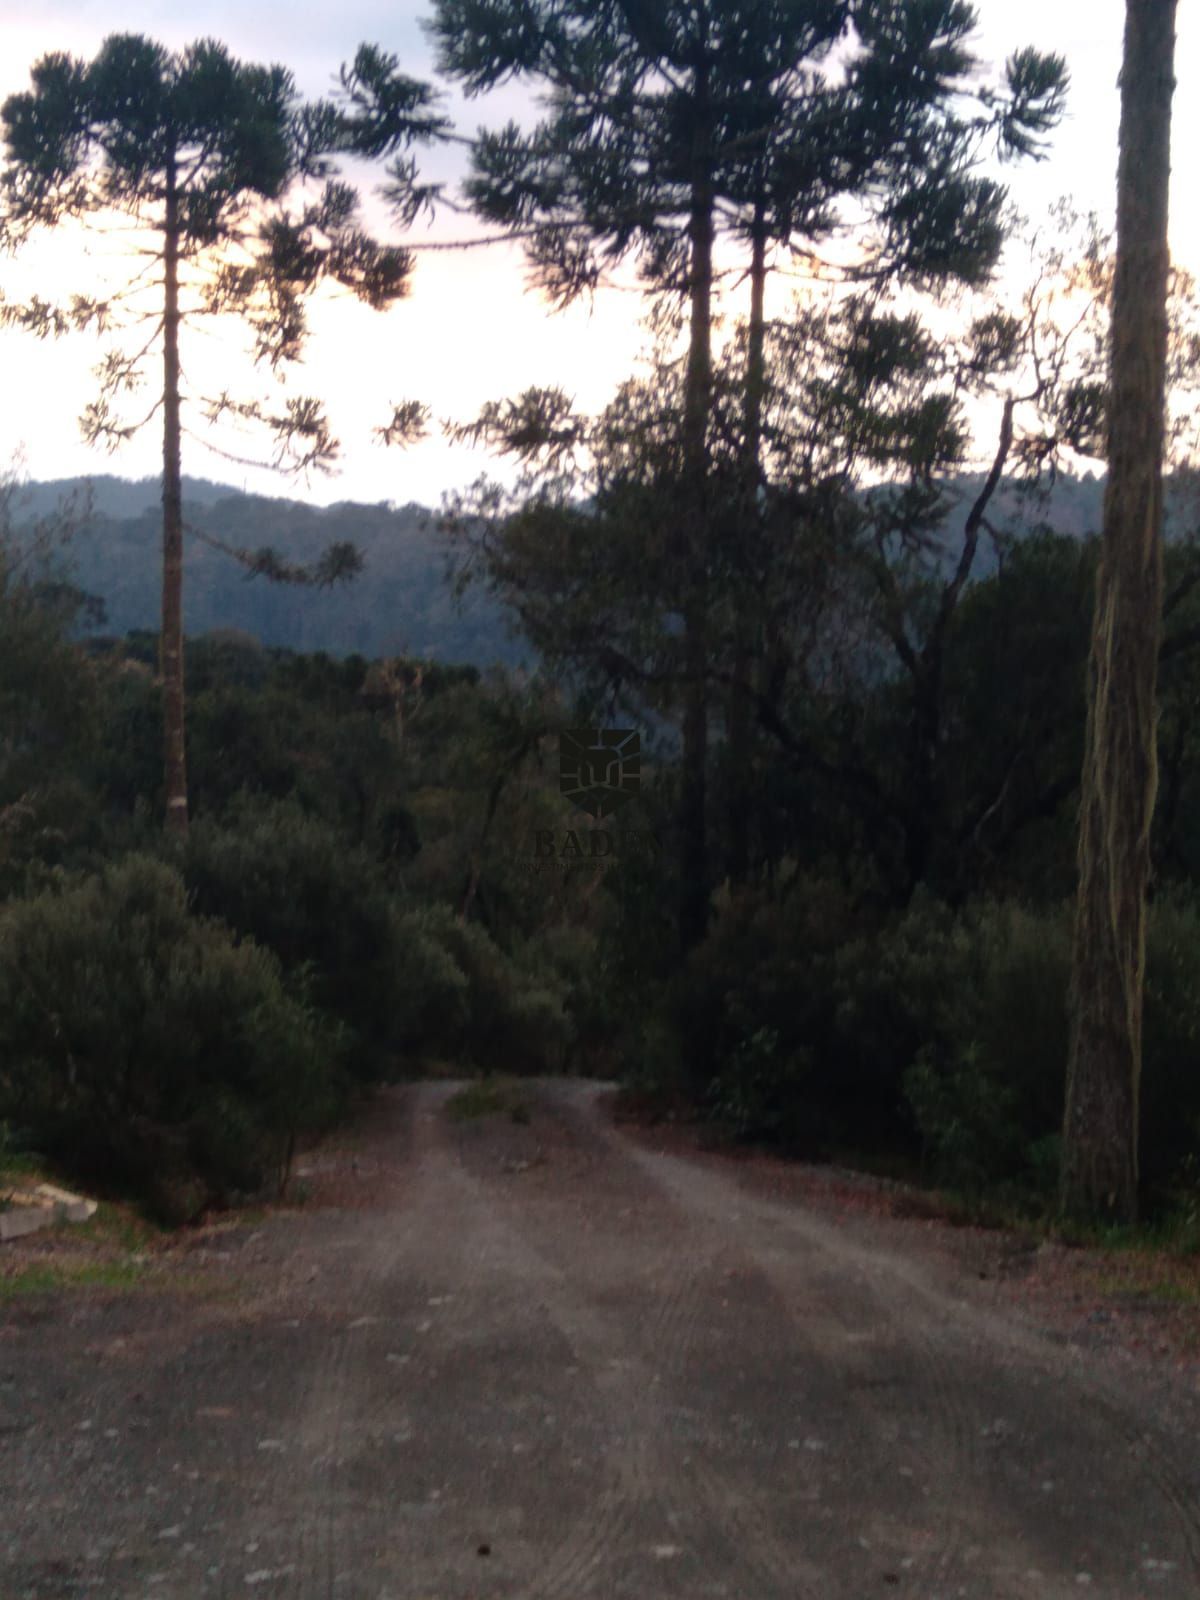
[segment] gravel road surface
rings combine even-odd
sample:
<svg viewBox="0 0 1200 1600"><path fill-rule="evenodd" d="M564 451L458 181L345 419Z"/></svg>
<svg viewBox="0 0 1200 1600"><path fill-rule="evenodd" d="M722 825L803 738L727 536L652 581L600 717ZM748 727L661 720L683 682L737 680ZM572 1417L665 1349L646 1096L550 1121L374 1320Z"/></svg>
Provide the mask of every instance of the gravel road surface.
<svg viewBox="0 0 1200 1600"><path fill-rule="evenodd" d="M444 1110L452 1086L434 1083L384 1094L358 1150L356 1187L323 1204L318 1154L312 1203L218 1235L196 1257L196 1281L129 1293L64 1293L0 1304L0 1600L67 1596L297 1600L859 1600L890 1596L938 1600L1193 1600L1200 1595L1200 1405L1193 1386L1157 1384L1045 1337L870 1224L753 1192L715 1166L622 1134L603 1112L596 1084L531 1084L529 1122L496 1116L458 1124Z"/></svg>

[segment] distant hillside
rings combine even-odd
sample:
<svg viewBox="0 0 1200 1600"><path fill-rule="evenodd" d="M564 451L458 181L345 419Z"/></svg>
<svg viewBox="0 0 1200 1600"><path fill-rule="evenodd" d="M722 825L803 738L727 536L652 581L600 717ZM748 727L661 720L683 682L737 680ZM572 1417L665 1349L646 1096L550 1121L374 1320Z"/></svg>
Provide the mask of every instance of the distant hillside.
<svg viewBox="0 0 1200 1600"><path fill-rule="evenodd" d="M1061 476L1036 494L1010 480L1003 481L988 506L985 530L978 544L971 578L976 582L994 575L998 566L997 546L987 532L987 527L1017 538L1048 528L1059 534L1081 539L1101 531L1105 479L1089 474L1083 477ZM958 503L944 523L942 539L947 571L953 570L959 558L963 525L985 482L985 473L961 473L950 485Z"/></svg>
<svg viewBox="0 0 1200 1600"><path fill-rule="evenodd" d="M200 531L236 547L271 547L288 561L310 563L330 544L346 540L361 549L366 566L357 580L326 590L277 584L249 576L237 562L193 535L186 537L185 622L189 634L230 627L252 633L267 645L369 656L404 653L478 665L531 663L532 653L524 641L512 636L502 609L474 590L460 606L445 579L445 548L428 512L416 505L342 503L326 508L244 493L207 480L187 479L185 485L185 516ZM157 478L137 482L100 476L27 485L19 494L18 517L46 515L65 497L89 484L93 514L71 548L76 582L105 602L108 634L157 628L160 594L160 488ZM1019 534L1044 525L1077 538L1100 530L1104 479L1090 475L1059 478L1044 497L1030 498L1006 482L995 497L988 521ZM946 565L956 562L962 522L983 481L982 474L964 474L951 485L960 502L944 527ZM1178 532L1196 523L1194 491L1182 479L1168 486L1168 531ZM980 541L973 577L983 579L996 570L996 554L990 538Z"/></svg>
<svg viewBox="0 0 1200 1600"><path fill-rule="evenodd" d="M148 507L161 507L161 480L157 477L132 480L106 474L22 484L17 492L17 513L34 518L52 513L66 497L87 493L96 514L113 519L137 518ZM217 501L240 493L232 487L207 480L188 477L184 482L189 514L197 506L210 506Z"/></svg>
<svg viewBox="0 0 1200 1600"><path fill-rule="evenodd" d="M1082 476L1061 475L1036 494L1010 480L1002 482L989 508L988 519L992 526L1019 536L1046 528L1063 535L1081 539L1101 533L1105 477L1090 472ZM1200 503L1197 480L1191 473L1168 474L1164 484L1164 530L1167 540L1179 539L1193 532L1200 521ZM951 485L961 501L958 510L946 523L947 542L953 552L968 510L985 482L984 473L961 474ZM973 577L982 579L995 570L994 550L989 539L982 540Z"/></svg>
<svg viewBox="0 0 1200 1600"><path fill-rule="evenodd" d="M246 494L212 482L188 479L185 484L185 518L198 530L235 547L270 547L290 562L312 563L330 543L349 541L360 549L366 566L358 578L327 590L271 582L251 575L238 563L194 534L185 535L185 627L192 635L223 627L245 630L269 645L341 655L413 654L485 667L499 661L513 666L532 657L528 645L511 636L502 613L487 597L473 592L459 605L445 579L445 548L429 514L419 507L341 503L328 508ZM46 515L65 497L90 482L92 513L69 550L76 583L105 603L107 618L99 632L117 633L158 627L161 574L161 515L159 482L99 477L30 484L20 492L17 519Z"/></svg>

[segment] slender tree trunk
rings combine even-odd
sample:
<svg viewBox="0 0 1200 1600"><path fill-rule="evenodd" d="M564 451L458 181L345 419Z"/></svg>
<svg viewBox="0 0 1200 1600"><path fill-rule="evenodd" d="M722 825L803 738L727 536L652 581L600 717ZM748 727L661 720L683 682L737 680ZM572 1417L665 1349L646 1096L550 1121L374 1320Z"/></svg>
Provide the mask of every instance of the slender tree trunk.
<svg viewBox="0 0 1200 1600"><path fill-rule="evenodd" d="M167 161L164 237L163 502L163 558L160 653L164 730L165 820L167 831L186 837L188 826L183 655L182 586L183 567L182 524L178 268L180 225L174 154Z"/></svg>
<svg viewBox="0 0 1200 1600"><path fill-rule="evenodd" d="M754 741L750 699L743 685L748 684L752 666L751 618L744 581L747 552L744 548L733 554L739 579L735 588L733 679L728 701L727 720L729 770L728 859L730 879L735 885L746 881L750 862L751 765ZM743 508L739 535L743 543L756 539L760 514L759 491L762 478L761 450L762 416L765 385L765 316L766 238L764 206L761 200L756 208L752 238L750 315L747 333Z"/></svg>
<svg viewBox="0 0 1200 1600"><path fill-rule="evenodd" d="M1150 832L1157 786L1155 698L1163 587L1161 530L1169 255L1167 238L1170 138L1176 0L1127 0L1118 183L1117 263L1113 297L1107 482L1088 681L1088 720L1082 777L1078 893L1071 990L1071 1035L1064 1123L1061 1203L1068 1214L1131 1220L1136 1214L1138 1116Z"/></svg>
<svg viewBox="0 0 1200 1600"><path fill-rule="evenodd" d="M708 427L712 387L711 312L714 211L707 101L707 68L697 71L697 127L694 139L690 237L690 330L684 406L684 447L689 525L683 547L685 692L682 737L680 941L684 954L703 939L707 927L709 903L709 867L707 858L708 630L708 566L710 533L708 499Z"/></svg>

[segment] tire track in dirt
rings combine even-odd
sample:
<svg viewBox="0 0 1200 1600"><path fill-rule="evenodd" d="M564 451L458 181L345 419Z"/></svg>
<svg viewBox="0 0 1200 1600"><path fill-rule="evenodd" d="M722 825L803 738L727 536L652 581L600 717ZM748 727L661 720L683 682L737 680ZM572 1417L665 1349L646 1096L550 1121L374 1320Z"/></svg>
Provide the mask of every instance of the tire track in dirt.
<svg viewBox="0 0 1200 1600"><path fill-rule="evenodd" d="M405 1208L349 1251L338 1274L336 1293L344 1313L324 1331L323 1357L299 1406L298 1453L309 1464L292 1548L277 1552L255 1593L304 1600L331 1600L338 1582L364 1583L371 1554L391 1549L400 1560L405 1534L390 1475L380 1477L378 1492L363 1485L364 1474L396 1465L385 1441L399 1393L438 1396L456 1348L476 1321L523 1329L550 1315L531 1302L554 1297L537 1264L514 1252L513 1242L493 1218L444 1137L443 1106L455 1085L429 1085L412 1091L412 1171ZM564 1592L552 1582L558 1568L568 1588L591 1567L590 1543L621 1532L637 1477L629 1462L607 1488L601 1516L585 1503L560 1542L562 1549L538 1560L538 1578L520 1594ZM591 1429L600 1431L612 1402L602 1381L590 1410L576 1402ZM566 1336L574 1335L586 1366L595 1347L576 1324L550 1317ZM452 1314L435 1330L424 1311L456 1298ZM286 1479L277 1469L274 1497L283 1504Z"/></svg>
<svg viewBox="0 0 1200 1600"><path fill-rule="evenodd" d="M654 1518L667 1526L659 1494L660 1476L652 1447L650 1373L618 1329L573 1291L565 1274L531 1244L502 1183L484 1187L458 1160L454 1177L479 1215L484 1216L498 1256L536 1294L540 1312L552 1320L565 1337L586 1384L594 1391L586 1407L601 1420L607 1445L599 1507L578 1518L546 1558L540 1575L523 1594L529 1600L559 1600L590 1593L608 1563L636 1552L637 1526ZM670 1284L658 1326L666 1331L673 1320L671 1310L686 1301L686 1273ZM638 1419L634 1430L612 1429L612 1419Z"/></svg>
<svg viewBox="0 0 1200 1600"><path fill-rule="evenodd" d="M650 1151L610 1127L595 1103L596 1085L530 1084L531 1126L452 1124L444 1109L454 1085L424 1085L384 1099L366 1137L381 1176L362 1210L316 1210L272 1218L246 1254L251 1303L143 1324L132 1310L95 1309L86 1334L48 1325L65 1363L46 1381L42 1349L12 1341L14 1382L27 1379L48 1444L30 1457L31 1484L54 1481L34 1534L0 1570L0 1593L113 1594L199 1600L718 1600L865 1600L888 1591L915 1600L1092 1594L1103 1600L1183 1600L1200 1591L1200 1459L1183 1419L1150 1410L1108 1370L953 1292L916 1251L756 1193L705 1163ZM140 1354L97 1364L93 1354L127 1324Z"/></svg>
<svg viewBox="0 0 1200 1600"><path fill-rule="evenodd" d="M342 1310L330 1329L317 1382L310 1388L298 1434L302 1452L314 1471L305 1496L309 1507L299 1518L298 1547L293 1584L286 1592L297 1600L336 1600L343 1553L352 1567L364 1547L376 1548L391 1522L387 1503L365 1498L344 1485L345 1469L353 1431L378 1408L377 1379L393 1355L413 1374L423 1367L423 1343L406 1329L415 1307L427 1304L434 1286L427 1268L432 1255L446 1275L470 1281L469 1234L444 1184L435 1131L439 1107L449 1090L423 1086L407 1091L403 1159L408 1171L402 1201L384 1192L386 1226L359 1232L354 1248L339 1261L337 1293ZM395 1315L398 1283L409 1303L402 1318Z"/></svg>
<svg viewBox="0 0 1200 1600"><path fill-rule="evenodd" d="M737 1214L744 1244L761 1260L764 1240L777 1230L789 1231L834 1259L845 1284L853 1279L872 1294L884 1315L895 1325L900 1319L909 1344L910 1367L924 1394L936 1397L942 1428L948 1432L964 1490L973 1481L996 1488L999 1459L980 1448L982 1412L977 1399L978 1348L988 1345L1016 1371L1035 1369L1048 1374L1051 1405L1066 1391L1082 1402L1081 1422L1099 1422L1114 1438L1140 1452L1147 1472L1170 1511L1189 1560L1188 1589L1157 1589L1175 1599L1200 1591L1200 1477L1190 1478L1147 1430L1133 1423L1098 1375L1082 1369L1040 1338L932 1286L914 1264L897 1255L883 1253L831 1234L829 1225L800 1211L753 1195L678 1157L649 1151L613 1132L611 1136L649 1176L656 1177L687 1204L695 1204L715 1226L730 1227L730 1217ZM966 1578L987 1579L977 1561L988 1525L977 1515L972 1529L959 1528L913 1572L950 1595ZM1014 1545L1033 1553L1015 1522L1010 1531ZM1006 1378L1010 1398L1018 1380L997 1361L997 1374ZM1130 1576L1127 1572L1110 1592L1124 1600ZM796 1306L799 1317L808 1321L812 1302L806 1299ZM595 1092L579 1085L566 1091L573 1097L589 1097ZM999 1534L1000 1506L989 1504ZM1102 1450L1096 1460L1107 1461L1110 1455Z"/></svg>
<svg viewBox="0 0 1200 1600"><path fill-rule="evenodd" d="M935 1499L955 1511L939 1517L933 1529L934 1543L908 1555L910 1579L925 1596L958 1594L965 1579L980 1576L971 1559L972 1534L959 1513L963 1486L978 1479L984 1462L979 1446L981 1413L977 1408L974 1382L958 1361L962 1340L944 1306L931 1308L895 1296L895 1284L885 1275L875 1282L865 1269L872 1264L844 1240L826 1241L821 1225L810 1226L802 1214L782 1217L777 1206L716 1184L708 1174L674 1157L652 1155L634 1146L630 1154L671 1191L734 1242L737 1250L756 1263L781 1298L802 1338L810 1335L822 1311L849 1336L857 1323L904 1330L901 1342L888 1351L898 1392L917 1396L930 1428L908 1472L928 1485L942 1485ZM865 1405L852 1384L839 1383L843 1436L857 1442L863 1459L868 1461L872 1439L878 1439L879 1407ZM863 1504L869 1507L885 1484L868 1469L856 1475ZM841 1370L831 1339L820 1356L836 1375ZM828 1273L835 1278L834 1292L823 1299L813 1291ZM742 1505L754 1506L753 1494L743 1494ZM721 1479L714 1477L713 1492L720 1492ZM757 1535L763 1519L755 1517L753 1527Z"/></svg>
<svg viewBox="0 0 1200 1600"><path fill-rule="evenodd" d="M1200 1593L1200 1474L1196 1474L1190 1482L1145 1429L1135 1424L1104 1396L1094 1392L1091 1397L1095 1412L1112 1432L1130 1447L1132 1457L1153 1480L1176 1514L1187 1551L1191 1573L1190 1593Z"/></svg>
<svg viewBox="0 0 1200 1600"><path fill-rule="evenodd" d="M620 1401L621 1414L639 1419L639 1433L629 1446L627 1493L634 1493L684 1545L701 1569L721 1573L734 1595L802 1600L819 1592L804 1576L802 1557L744 1516L731 1515L728 1495L704 1492L710 1480L701 1457L676 1445L668 1451L669 1419L662 1397L680 1377L699 1320L705 1292L722 1263L722 1252L688 1235L685 1247L677 1237L681 1219L658 1184L645 1182L613 1149L605 1132L550 1097L538 1106L585 1156L588 1175L603 1178L588 1189L587 1208L603 1210L603 1189L611 1200L635 1200L638 1208L656 1212L650 1231L667 1238L666 1266L658 1259L644 1269L656 1301L651 1316L619 1319L603 1314L601 1342L594 1351L579 1350L594 1366L602 1348L624 1348L631 1353L622 1359L638 1378ZM560 1184L551 1189L550 1214L541 1214L547 1201L517 1185L491 1182L487 1187L489 1206L503 1211L505 1228L521 1241L524 1274L549 1275L560 1307L595 1303L598 1285L580 1282L580 1253L571 1247L571 1219L553 1215L563 1197ZM555 1572L544 1599L571 1594L570 1584L596 1574L632 1550L614 1537L628 1528L628 1509L620 1518L610 1506L606 1519L593 1530L586 1559ZM618 1206L608 1219L621 1237L620 1221L632 1208Z"/></svg>
<svg viewBox="0 0 1200 1600"><path fill-rule="evenodd" d="M758 1272L802 1343L811 1343L815 1329L825 1326L818 1358L838 1371L836 1345L858 1322L888 1328L894 1316L885 1291L860 1271L836 1273L836 1294L821 1291L831 1272L826 1252L814 1249L811 1239L798 1242L772 1217L764 1227L752 1201L733 1190L717 1205L689 1166L645 1153L598 1119L592 1085L572 1085L557 1089L556 1102L570 1117L586 1121L591 1139L606 1150L611 1171L632 1164L691 1220L691 1238L717 1240L715 1261L748 1262ZM977 1431L962 1388L949 1380L944 1354L945 1328L911 1320L905 1322L906 1341L888 1351L897 1390L921 1395L936 1436L923 1452L923 1471L955 1480L978 1463ZM700 1455L691 1468L700 1493L714 1513L732 1520L747 1542L761 1554L774 1581L792 1582L796 1554L760 1512L758 1495ZM956 1582L965 1572L966 1539L958 1522L949 1523L932 1551L925 1551L913 1576L942 1586ZM878 1455L878 1406L870 1407L853 1387L840 1388L841 1423L865 1462ZM687 1346L693 1346L700 1322L694 1308L689 1317ZM848 1301L855 1302L852 1319L847 1319Z"/></svg>
<svg viewBox="0 0 1200 1600"><path fill-rule="evenodd" d="M218 1594L225 1600L327 1600L334 1595L343 1500L338 1483L349 1399L359 1381L361 1330L379 1272L379 1241L362 1208L336 1208L278 1219L307 1241L300 1266L288 1259L288 1272L301 1272L302 1283L268 1296L269 1316L259 1315L258 1338L271 1362L269 1410L255 1430L261 1439L240 1431L229 1474L232 1484L244 1486L244 1501L224 1541ZM394 1193L399 1176L420 1162L404 1100L392 1094L381 1101L369 1144L381 1146L388 1159L376 1163L377 1193L395 1217L394 1238L398 1244L409 1227L410 1214L395 1206Z"/></svg>
<svg viewBox="0 0 1200 1600"><path fill-rule="evenodd" d="M611 1594L623 1565L645 1561L657 1525L664 1563L686 1554L697 1572L709 1574L710 1590L750 1600L805 1600L819 1591L807 1585L796 1552L771 1554L698 1493L693 1461L672 1444L663 1398L664 1380L677 1371L697 1320L704 1283L713 1266L712 1253L668 1248L665 1259L650 1263L649 1275L656 1297L656 1311L648 1319L616 1315L604 1305L604 1281L581 1282L580 1252L570 1246L571 1230L546 1225L537 1194L522 1182L470 1172L461 1164L460 1181L470 1186L491 1227L503 1233L501 1252L525 1283L536 1285L543 1307L567 1336L581 1369L602 1393L611 1412L630 1427L613 1438L618 1465L610 1471L598 1513L581 1536L578 1528L551 1556L541 1577L521 1600L565 1600L595 1592ZM618 1198L663 1208L658 1186L641 1184L627 1166L613 1164L607 1140L551 1103L538 1107L556 1119L593 1177L605 1176L587 1190L588 1209L602 1205L596 1192L616 1180ZM676 1593L673 1567L663 1565L659 1593Z"/></svg>

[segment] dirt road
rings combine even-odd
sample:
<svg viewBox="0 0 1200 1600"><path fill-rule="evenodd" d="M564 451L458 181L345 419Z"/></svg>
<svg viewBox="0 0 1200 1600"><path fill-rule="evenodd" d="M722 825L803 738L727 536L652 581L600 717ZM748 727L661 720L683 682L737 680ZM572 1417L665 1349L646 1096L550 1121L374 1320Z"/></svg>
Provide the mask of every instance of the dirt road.
<svg viewBox="0 0 1200 1600"><path fill-rule="evenodd" d="M238 1291L67 1297L0 1307L0 1596L331 1600L713 1600L1060 1599L1187 1600L1200 1594L1200 1405L1183 1385L1168 1392L1061 1346L971 1296L889 1235L751 1192L717 1169L624 1137L601 1113L591 1084L539 1086L530 1123L449 1121L441 1084L387 1096L360 1154L359 1188L338 1207L311 1205L226 1234L203 1271Z"/></svg>

